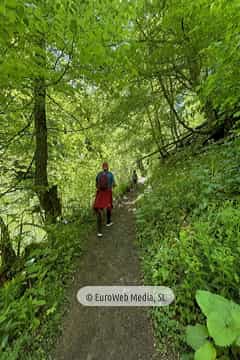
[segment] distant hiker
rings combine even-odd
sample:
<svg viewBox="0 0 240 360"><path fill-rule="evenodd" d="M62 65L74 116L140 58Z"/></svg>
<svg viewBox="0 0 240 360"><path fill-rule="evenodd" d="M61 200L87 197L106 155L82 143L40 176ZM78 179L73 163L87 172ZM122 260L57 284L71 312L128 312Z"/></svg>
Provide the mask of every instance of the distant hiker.
<svg viewBox="0 0 240 360"><path fill-rule="evenodd" d="M107 221L106 226L110 227L113 224L111 220L111 214L113 206L112 193L112 188L116 186L115 181L113 174L109 171L109 167L107 161L102 164L103 171L99 172L96 178L96 186L97 190L95 199L94 204L94 208L96 212L97 216L97 237L103 237L102 230L102 224L103 210L106 209L106 213Z"/></svg>
<svg viewBox="0 0 240 360"><path fill-rule="evenodd" d="M132 181L133 189L136 190L137 189L138 177L136 170L134 170L132 176Z"/></svg>

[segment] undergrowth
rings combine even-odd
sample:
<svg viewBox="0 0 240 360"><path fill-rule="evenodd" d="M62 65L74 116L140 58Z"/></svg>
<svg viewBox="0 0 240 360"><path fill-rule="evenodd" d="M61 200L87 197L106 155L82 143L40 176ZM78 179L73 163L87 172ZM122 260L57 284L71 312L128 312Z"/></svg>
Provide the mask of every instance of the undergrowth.
<svg viewBox="0 0 240 360"><path fill-rule="evenodd" d="M87 237L88 231L92 226L92 218L90 217L88 223L76 221L63 224L52 225L48 229L48 235L45 241L40 243L32 244L25 259L23 269L10 281L6 282L0 290L0 305L1 309L0 322L0 360L27 360L29 359L44 360L51 358L46 354L48 354L55 337L58 326L61 320L65 301L66 289L76 266L76 261L82 252L85 238Z"/></svg>
<svg viewBox="0 0 240 360"><path fill-rule="evenodd" d="M185 326L204 321L204 317L194 300L197 289L212 291L240 304L239 282L240 278L239 258L240 254L240 227L239 223L240 213L240 142L238 138L220 145L211 145L203 152L197 155L192 155L190 150L178 154L164 163L158 164L152 169L152 175L143 194L139 196L137 214L137 226L138 240L141 248L142 264L145 277L145 283L149 285L163 285L171 287L175 294L175 302L166 308L155 308L152 312L154 325L160 348L164 348L165 344L171 343L174 351L179 352L190 351L185 342Z"/></svg>

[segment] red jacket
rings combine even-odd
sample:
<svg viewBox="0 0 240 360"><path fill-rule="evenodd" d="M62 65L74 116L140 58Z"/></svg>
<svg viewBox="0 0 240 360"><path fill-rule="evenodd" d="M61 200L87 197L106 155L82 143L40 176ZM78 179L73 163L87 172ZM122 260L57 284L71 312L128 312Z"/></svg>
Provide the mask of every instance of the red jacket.
<svg viewBox="0 0 240 360"><path fill-rule="evenodd" d="M112 189L108 189L106 190L97 190L95 200L93 205L94 209L103 209L105 208L112 209L113 205L112 193Z"/></svg>

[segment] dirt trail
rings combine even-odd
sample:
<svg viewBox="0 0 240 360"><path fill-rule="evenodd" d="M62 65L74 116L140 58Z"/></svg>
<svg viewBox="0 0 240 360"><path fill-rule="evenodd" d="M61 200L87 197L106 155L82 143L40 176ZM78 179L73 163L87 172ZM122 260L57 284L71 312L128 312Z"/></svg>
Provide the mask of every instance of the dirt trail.
<svg viewBox="0 0 240 360"><path fill-rule="evenodd" d="M79 288L88 285L141 285L139 262L135 240L135 227L133 211L134 204L130 197L121 208L114 209L113 226L105 229L103 238L99 239L94 235L89 240L87 252L81 257L75 279L70 301L69 311L64 320L62 337L59 338L53 360L148 360L159 359L154 349L153 334L147 308L139 307L84 307L76 301L76 294Z"/></svg>

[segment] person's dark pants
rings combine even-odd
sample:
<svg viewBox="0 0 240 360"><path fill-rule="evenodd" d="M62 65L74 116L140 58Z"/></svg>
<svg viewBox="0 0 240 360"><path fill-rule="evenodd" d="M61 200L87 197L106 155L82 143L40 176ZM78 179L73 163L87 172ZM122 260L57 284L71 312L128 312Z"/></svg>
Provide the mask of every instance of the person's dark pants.
<svg viewBox="0 0 240 360"><path fill-rule="evenodd" d="M103 214L102 216L103 209L98 209L96 210L97 212L97 229L98 233L102 233L102 220ZM106 212L107 219L107 223L108 225L111 221L111 209L108 209L107 207Z"/></svg>

